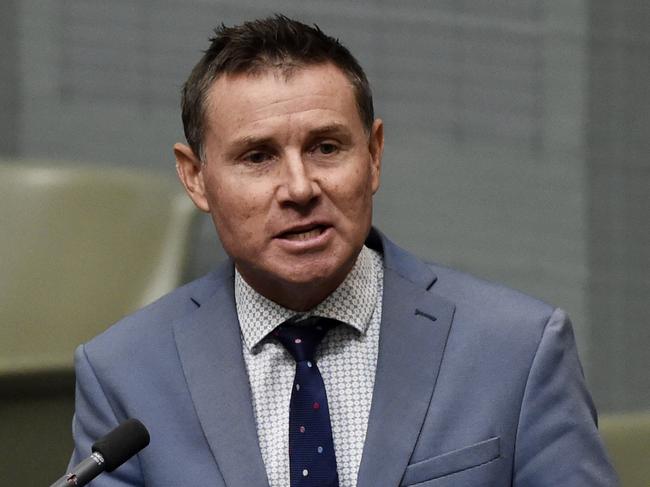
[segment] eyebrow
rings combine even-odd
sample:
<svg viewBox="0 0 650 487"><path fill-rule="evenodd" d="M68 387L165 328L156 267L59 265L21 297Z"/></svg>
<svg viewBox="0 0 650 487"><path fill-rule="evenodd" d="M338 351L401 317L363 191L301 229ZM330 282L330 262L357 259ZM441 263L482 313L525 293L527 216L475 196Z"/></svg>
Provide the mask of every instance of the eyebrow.
<svg viewBox="0 0 650 487"><path fill-rule="evenodd" d="M350 130L346 125L339 123L334 123L319 127L309 131L309 135L310 137L325 135L337 133L349 134Z"/></svg>
<svg viewBox="0 0 650 487"><path fill-rule="evenodd" d="M271 145L273 140L272 137L264 137L252 136L244 136L238 139L233 142L232 146L237 148L254 146L258 146Z"/></svg>
<svg viewBox="0 0 650 487"><path fill-rule="evenodd" d="M307 137L310 138L314 138L327 135L337 134L350 135L350 129L344 124L336 122L309 130ZM265 136L246 135L238 139L233 142L232 146L238 148L245 147L260 146L273 145L274 142L273 137Z"/></svg>

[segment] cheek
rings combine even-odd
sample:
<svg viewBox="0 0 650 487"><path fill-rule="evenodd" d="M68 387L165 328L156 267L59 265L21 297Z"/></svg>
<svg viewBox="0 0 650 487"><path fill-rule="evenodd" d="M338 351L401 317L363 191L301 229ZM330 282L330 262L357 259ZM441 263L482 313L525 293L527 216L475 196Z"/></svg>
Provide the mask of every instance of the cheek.
<svg viewBox="0 0 650 487"><path fill-rule="evenodd" d="M355 170L347 173L345 177L338 180L336 185L332 186L336 199L335 204L344 215L352 226L357 227L361 222L365 218L371 213L372 199L373 192L372 183L369 172L361 168L356 168Z"/></svg>
<svg viewBox="0 0 650 487"><path fill-rule="evenodd" d="M245 191L246 184L240 184L227 186L214 186L209 198L211 211L215 225L222 239L230 241L249 241L259 233L265 217L264 206L260 193Z"/></svg>
<svg viewBox="0 0 650 487"><path fill-rule="evenodd" d="M353 206L354 206L361 212L366 209L367 205L373 194L372 176L369 170L365 168L357 168L348 180L349 182L347 186L347 198Z"/></svg>

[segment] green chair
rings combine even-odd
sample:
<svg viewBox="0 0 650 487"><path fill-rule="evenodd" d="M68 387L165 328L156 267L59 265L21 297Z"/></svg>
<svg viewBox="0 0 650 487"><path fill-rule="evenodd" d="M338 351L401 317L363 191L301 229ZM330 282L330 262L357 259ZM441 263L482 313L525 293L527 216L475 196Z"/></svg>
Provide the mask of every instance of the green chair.
<svg viewBox="0 0 650 487"><path fill-rule="evenodd" d="M73 406L74 379L72 358L75 347L97 334L124 315L152 301L181 283L196 212L177 180L146 171L89 166L34 165L23 162L0 163L0 439L0 477L3 485L48 485L64 472L72 447L70 429Z"/></svg>
<svg viewBox="0 0 650 487"><path fill-rule="evenodd" d="M603 415L599 423L599 428L615 467L620 477L622 487L648 487L650 483L650 411L644 412Z"/></svg>

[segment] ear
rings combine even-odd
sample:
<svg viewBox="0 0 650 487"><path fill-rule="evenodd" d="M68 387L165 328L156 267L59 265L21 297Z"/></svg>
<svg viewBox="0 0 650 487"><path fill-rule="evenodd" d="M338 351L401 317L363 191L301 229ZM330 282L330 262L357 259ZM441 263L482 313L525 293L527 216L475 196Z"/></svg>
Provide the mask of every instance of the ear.
<svg viewBox="0 0 650 487"><path fill-rule="evenodd" d="M373 123L369 139L369 150L371 158L371 176L372 180L371 182L373 194L378 190L380 183L381 164L383 155L384 141L383 121L380 119L376 119Z"/></svg>
<svg viewBox="0 0 650 487"><path fill-rule="evenodd" d="M204 175L204 166L200 159L196 156L190 147L184 144L176 143L173 147L176 160L176 170L179 178L190 198L199 209L205 212L210 212L205 190Z"/></svg>

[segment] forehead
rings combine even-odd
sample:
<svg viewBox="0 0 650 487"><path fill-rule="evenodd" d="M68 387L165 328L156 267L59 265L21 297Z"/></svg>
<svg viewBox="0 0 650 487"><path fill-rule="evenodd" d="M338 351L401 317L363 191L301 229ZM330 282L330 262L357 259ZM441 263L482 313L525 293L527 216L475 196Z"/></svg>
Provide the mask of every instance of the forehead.
<svg viewBox="0 0 650 487"><path fill-rule="evenodd" d="M358 111L354 88L347 76L337 67L328 63L318 65L293 68L289 70L272 68L255 74L233 74L220 76L208 90L206 102L206 119L208 131L231 131L236 129L253 128L261 123L269 124L280 122L306 123L326 117L331 122L347 124L353 130L363 126Z"/></svg>

